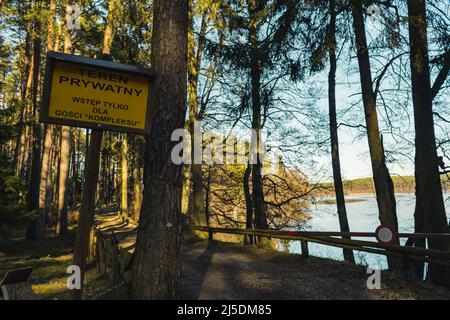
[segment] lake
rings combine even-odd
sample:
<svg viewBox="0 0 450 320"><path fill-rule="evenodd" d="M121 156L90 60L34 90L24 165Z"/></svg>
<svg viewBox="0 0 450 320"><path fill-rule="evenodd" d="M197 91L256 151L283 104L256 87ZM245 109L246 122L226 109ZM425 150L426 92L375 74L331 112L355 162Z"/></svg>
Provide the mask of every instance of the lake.
<svg viewBox="0 0 450 320"><path fill-rule="evenodd" d="M380 224L378 217L378 210L375 195L348 195L345 200L362 200L357 202L351 202L346 204L348 218L351 232L374 232ZM309 207L311 218L304 225L304 231L340 231L338 218L336 204L314 204ZM400 232L414 232L414 221L415 195L412 193L401 193L396 194L397 208L397 212ZM343 260L342 249L313 243L309 243L309 249L310 255L338 260ZM355 257L358 264L368 266L372 266L383 269L387 269L386 256L354 251ZM301 252L299 241L291 241L288 245L289 252L297 253ZM446 207L447 216L450 220L450 194L445 194L444 196ZM334 200L334 197L321 197L316 200ZM374 239L364 238L369 241L377 241ZM365 239L355 237L354 239Z"/></svg>

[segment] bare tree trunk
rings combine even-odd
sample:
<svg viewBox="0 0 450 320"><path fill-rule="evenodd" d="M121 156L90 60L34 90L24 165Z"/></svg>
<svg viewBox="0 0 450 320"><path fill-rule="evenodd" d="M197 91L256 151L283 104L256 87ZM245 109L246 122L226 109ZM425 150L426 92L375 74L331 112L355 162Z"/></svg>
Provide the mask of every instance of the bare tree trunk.
<svg viewBox="0 0 450 320"><path fill-rule="evenodd" d="M60 152L59 167L59 177L58 200L58 222L56 231L58 235L62 235L67 234L68 230L68 205L67 201L68 193L69 163L70 127L66 126L62 126L61 129Z"/></svg>
<svg viewBox="0 0 450 320"><path fill-rule="evenodd" d="M58 203L59 178L59 172L60 144L55 142L52 149L52 158L51 162L52 164L51 168L55 169L50 171L52 184L51 182L50 186L51 190L51 195L48 199L51 206L51 210L48 210L47 216L47 220L49 223L51 228L55 227L55 232L56 230L57 222L55 218L57 215L54 215L55 211L54 209L57 209ZM60 141L60 135L61 131L59 127L54 127L58 130L55 130L54 141Z"/></svg>
<svg viewBox="0 0 450 320"><path fill-rule="evenodd" d="M80 140L79 133L79 129L77 128L72 128L71 132L72 136L71 152L72 162L72 173L71 177L72 177L71 197L71 204L70 204L72 208L75 208L78 200L79 200L78 195L78 183L79 161L78 157L79 141Z"/></svg>
<svg viewBox="0 0 450 320"><path fill-rule="evenodd" d="M188 47L188 93L189 115L189 129L191 137L191 172L192 184L193 220L195 225L200 226L206 226L205 196L203 186L201 148L202 148L201 133L196 137L197 132L200 128L198 113L197 93L198 83L198 77L200 70L202 58L204 32L206 27L204 14L202 17L201 28L198 42L196 47L194 29L193 4L190 5L189 12ZM194 232L201 237L205 237L205 232Z"/></svg>
<svg viewBox="0 0 450 320"><path fill-rule="evenodd" d="M398 228L395 197L392 180L385 162L385 156L379 129L375 97L371 72L369 55L365 32L362 3L360 2L354 2L352 11L353 19L353 23L356 40L357 54L359 66L363 100L365 114L367 131L372 168L380 220L381 224L389 227L397 232ZM389 270L396 272L400 271L400 261L394 258L388 257ZM398 238L394 243L399 244Z"/></svg>
<svg viewBox="0 0 450 320"><path fill-rule="evenodd" d="M336 107L336 71L337 67L336 48L336 0L330 0L330 12L329 41L329 52L330 68L328 82L329 115L330 123L331 152L334 184L336 199L339 221L341 232L349 232L350 230L347 216L341 170L339 152L339 146L337 122ZM353 251L348 249L343 249L344 258L346 262L355 263Z"/></svg>
<svg viewBox="0 0 450 320"><path fill-rule="evenodd" d="M420 184L421 186L419 175L418 173L417 160L415 160L415 169L416 191L416 199L414 215L414 229L415 233L425 233L424 222L423 204L422 197L422 193L420 190ZM423 280L424 276L424 271L425 263L421 261L414 261L415 275L419 280ZM425 248L426 246L426 239L414 239L414 247Z"/></svg>
<svg viewBox="0 0 450 320"><path fill-rule="evenodd" d="M44 141L44 145L42 157L41 170L41 176L39 188L39 207L42 212L44 216L47 216L47 203L46 201L47 197L47 193L49 182L48 184L50 162L51 158L50 159L50 154L53 141L53 131L54 125L45 125Z"/></svg>
<svg viewBox="0 0 450 320"><path fill-rule="evenodd" d="M62 23L58 23L57 26L57 31L55 40L54 45L54 47L53 47L55 51L59 51L60 45L60 36L62 33Z"/></svg>
<svg viewBox="0 0 450 320"><path fill-rule="evenodd" d="M182 205L182 214L184 218L184 221L189 221L190 224L190 222L188 219L189 209L190 203L189 205L190 199L190 183L191 185L190 176L191 170L189 165L185 164L183 166L183 174Z"/></svg>
<svg viewBox="0 0 450 320"><path fill-rule="evenodd" d="M171 151L175 145L171 140L172 133L175 129L184 128L184 124L186 108L188 8L188 0L155 0L154 5L154 13L151 60L156 76L151 93L150 101L153 107L151 132L146 141L146 157L143 204L141 214L136 246L136 252L133 262L133 275L131 293L133 299L179 299L179 292L181 241L181 206L182 184L182 166L175 165L171 159Z"/></svg>
<svg viewBox="0 0 450 320"><path fill-rule="evenodd" d="M66 126L62 126L61 130L60 151L59 168L58 202L58 219L56 231L58 235L65 235L68 231L68 203L67 199L68 193L67 189L68 187L69 174L70 138L70 127ZM67 25L70 18L71 18L68 10L66 10L65 20L66 24L64 39L64 53L71 53L72 49L72 42L70 30L69 30ZM66 3L74 3L70 0Z"/></svg>
<svg viewBox="0 0 450 320"><path fill-rule="evenodd" d="M209 228L210 224L210 213L209 209L210 205L211 182L212 174L211 175L212 167L210 164L208 167L208 173L206 189L205 202L205 209L206 223ZM213 234L212 232L208 232L208 240L211 241L213 240Z"/></svg>
<svg viewBox="0 0 450 320"><path fill-rule="evenodd" d="M56 6L56 0L50 0L49 9L49 22L47 28L47 50L49 51L57 49L56 47L55 49L55 26Z"/></svg>
<svg viewBox="0 0 450 320"><path fill-rule="evenodd" d="M105 147L103 147L101 151L101 169L100 178L97 183L98 185L98 191L97 200L95 200L100 202L100 199L106 199L106 194L107 184L106 182L108 170L107 172L107 151ZM102 140L106 140L106 138L107 132L105 132Z"/></svg>
<svg viewBox="0 0 450 320"><path fill-rule="evenodd" d="M81 268L81 290L73 290L72 296L74 300L81 299L82 295L83 286L86 262L89 246L89 239L93 223L97 185L99 173L101 148L103 135L103 131L92 130L86 162L84 181L84 187L76 235L74 251L73 263ZM117 24L122 15L123 4L118 0L110 0L108 6L108 14L106 22L103 45L103 58L108 59Z"/></svg>
<svg viewBox="0 0 450 320"><path fill-rule="evenodd" d="M127 138L126 134L122 134L121 157L121 211L122 219L127 219L128 215L128 168L127 155L128 151Z"/></svg>
<svg viewBox="0 0 450 320"><path fill-rule="evenodd" d="M17 175L18 174L20 165L20 151L22 133L23 127L23 123L24 119L23 118L25 106L24 108L24 100L22 99L22 95L18 95L19 116L19 120L17 124L18 130L16 138L14 153L14 156L12 166L12 167Z"/></svg>
<svg viewBox="0 0 450 320"><path fill-rule="evenodd" d="M412 86L416 139L416 154L415 159L417 191L420 196L421 201L417 203L422 214L424 231L428 233L447 233L447 221L442 191L435 137L434 126L428 48L426 10L425 0L408 0L409 25L410 53ZM446 286L450 288L450 268L430 263L429 270L429 278L433 284ZM446 239L428 239L428 245L430 249L448 251L450 242Z"/></svg>
<svg viewBox="0 0 450 320"><path fill-rule="evenodd" d="M251 76L252 115L252 128L257 136L253 138L257 141L253 141L253 148L252 153L256 158L256 163L252 165L252 187L253 191L252 196L255 215L255 226L259 229L268 229L265 204L263 189L262 168L261 154L262 150L261 131L262 127L261 114L261 102L260 98L261 90L261 70L258 52L258 31L254 22L249 25L249 42L251 46L250 50ZM255 18L256 12L256 0L248 0L248 6L249 16ZM265 237L260 237L259 241L261 245L265 245L266 241Z"/></svg>
<svg viewBox="0 0 450 320"><path fill-rule="evenodd" d="M46 227L48 228L53 226L53 222L52 211L54 207L53 197L55 188L57 183L57 165L58 161L57 150L57 144L53 144L50 148L50 152L49 156L46 183L46 195L44 199L45 203L44 207L46 208L45 212L46 216L45 220L46 222ZM59 137L58 134L58 130L53 130L52 135L53 136L52 140L57 142ZM57 129L55 125L53 129ZM42 182L42 176L41 179Z"/></svg>
<svg viewBox="0 0 450 320"><path fill-rule="evenodd" d="M133 169L133 191L134 195L133 204L133 215L135 220L138 221L139 219L139 215L141 208L142 200L141 179L140 168L136 163L135 167Z"/></svg>
<svg viewBox="0 0 450 320"><path fill-rule="evenodd" d="M88 251L90 232L93 221L95 206L95 192L97 184L99 169L99 158L101 147L102 131L92 130L91 139L89 146L86 162L90 164L86 168L84 175L84 189L80 211L74 249L73 264L79 266L81 271L81 290L76 289L72 291L72 298L76 300L81 299L83 287L83 283L85 271L86 259Z"/></svg>
<svg viewBox="0 0 450 320"><path fill-rule="evenodd" d="M141 158L142 142L141 137L131 136L132 141L133 157L133 174L132 172L133 180L133 205L132 203L133 209L133 217L135 221L138 221L141 208L142 200L142 193L141 182L142 178L141 171L142 163Z"/></svg>
<svg viewBox="0 0 450 320"><path fill-rule="evenodd" d="M54 126L49 124L45 124L44 142L42 155L41 172L41 177L39 189L39 207L44 217L44 229L47 224L47 219L45 219L47 216L47 196L49 172L50 163L51 157L50 158L51 149L53 142L53 136ZM49 8L50 13L49 18L48 28L47 45L47 51L54 50L55 40L54 38L55 34L55 26L56 4L56 0L51 0Z"/></svg>
<svg viewBox="0 0 450 320"><path fill-rule="evenodd" d="M53 197L52 201L54 204L56 210L57 210L59 197L58 199L59 182L60 168L59 169L60 163L60 143L58 143L55 148L56 149L55 154L55 162L57 170L56 169L55 178L53 192ZM61 132L60 127L57 133L57 140L55 141L60 141L61 137ZM56 224L57 224L56 218L55 220ZM56 217L57 219L57 215L56 213Z"/></svg>
<svg viewBox="0 0 450 320"><path fill-rule="evenodd" d="M27 123L31 115L31 110L32 106L31 102L32 98L32 91L35 67L34 66L34 60L35 62L34 54L30 53L28 57L27 55L27 60L30 60L29 67L26 67L27 71L27 78L26 85L24 89L22 97L23 105L21 120L19 124L18 142L19 142L18 148L16 174L22 176L26 175L25 174L27 155L27 144L29 136L29 126Z"/></svg>
<svg viewBox="0 0 450 320"><path fill-rule="evenodd" d="M22 171L25 154L26 130L25 122L27 117L27 112L29 93L31 91L33 63L31 48L31 22L28 18L26 21L26 31L24 55L25 65L23 69L23 77L21 82L25 81L25 85L21 87L19 99L20 103L20 116L18 124L18 131L16 141L13 166L17 175L21 175ZM28 8L26 8L24 13L27 13Z"/></svg>
<svg viewBox="0 0 450 320"><path fill-rule="evenodd" d="M249 182L252 168L250 164L247 164L243 179L243 186L245 198L246 208L246 229L253 229L253 206ZM252 236L246 236L244 239L244 243L250 245L254 244L254 237Z"/></svg>
<svg viewBox="0 0 450 320"><path fill-rule="evenodd" d="M32 157L28 197L28 211L37 211L38 215L38 218L31 222L28 226L26 238L28 240L37 241L42 239L44 235L44 215L39 209L39 190L40 174L41 158L40 154L41 148L41 124L34 120L32 127ZM40 102L38 97L39 93L41 50L41 42L40 33L41 25L39 18L35 18L33 32L34 32L33 47L34 52L33 57L33 81L32 102L33 118L36 119L39 112L39 104ZM40 10L42 6L41 0L37 0L34 4L36 10Z"/></svg>

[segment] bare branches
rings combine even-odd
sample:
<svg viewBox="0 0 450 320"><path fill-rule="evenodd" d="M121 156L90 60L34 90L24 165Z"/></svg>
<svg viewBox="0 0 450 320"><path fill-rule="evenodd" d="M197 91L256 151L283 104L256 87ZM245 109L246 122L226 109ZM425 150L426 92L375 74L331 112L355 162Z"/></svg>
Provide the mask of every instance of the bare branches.
<svg viewBox="0 0 450 320"><path fill-rule="evenodd" d="M431 90L432 96L432 100L434 100L437 95L445 82L449 74L450 70L450 50L448 50L443 56L443 65L437 77L436 78Z"/></svg>
<svg viewBox="0 0 450 320"><path fill-rule="evenodd" d="M383 69L379 76L378 76L374 79L375 83L374 96L375 101L377 100L377 96L380 91L381 82L387 71L392 64L398 59L404 55L409 54L409 50L408 52L403 52L397 55L390 59Z"/></svg>

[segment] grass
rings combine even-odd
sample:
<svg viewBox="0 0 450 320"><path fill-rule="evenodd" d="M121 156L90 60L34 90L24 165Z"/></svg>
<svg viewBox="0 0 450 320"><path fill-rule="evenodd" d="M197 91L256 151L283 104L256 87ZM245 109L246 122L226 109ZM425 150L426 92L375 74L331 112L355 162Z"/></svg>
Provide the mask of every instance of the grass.
<svg viewBox="0 0 450 320"><path fill-rule="evenodd" d="M6 240L0 239L0 280L5 275L7 271L32 266L33 270L30 281L37 299L55 299L62 300L70 298L70 290L66 288L67 277L66 270L68 266L72 264L72 255L74 239L73 233L61 238L53 237L47 238L39 242L30 242L21 237L11 237ZM86 285L83 294L83 298L88 299L92 297L110 286L110 282L109 278L99 276L95 266L89 265L85 275L85 281Z"/></svg>

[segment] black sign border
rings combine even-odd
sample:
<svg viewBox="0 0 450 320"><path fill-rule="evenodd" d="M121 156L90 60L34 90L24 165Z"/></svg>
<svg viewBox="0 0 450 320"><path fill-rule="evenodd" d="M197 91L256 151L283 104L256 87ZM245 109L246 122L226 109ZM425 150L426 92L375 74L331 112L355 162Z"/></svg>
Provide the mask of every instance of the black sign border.
<svg viewBox="0 0 450 320"><path fill-rule="evenodd" d="M130 65L120 64L105 60L96 59L57 52L48 51L46 61L46 69L44 82L41 109L39 121L44 123L94 129L129 133L141 135L149 135L151 124L151 113L150 100L151 84L153 83L155 76L154 72L150 69L143 68L138 66ZM56 61L61 61L88 67L95 67L112 71L119 71L148 77L148 96L147 100L145 126L144 129L136 129L127 127L83 121L75 120L67 118L57 118L49 116L50 94L51 91L53 71Z"/></svg>

